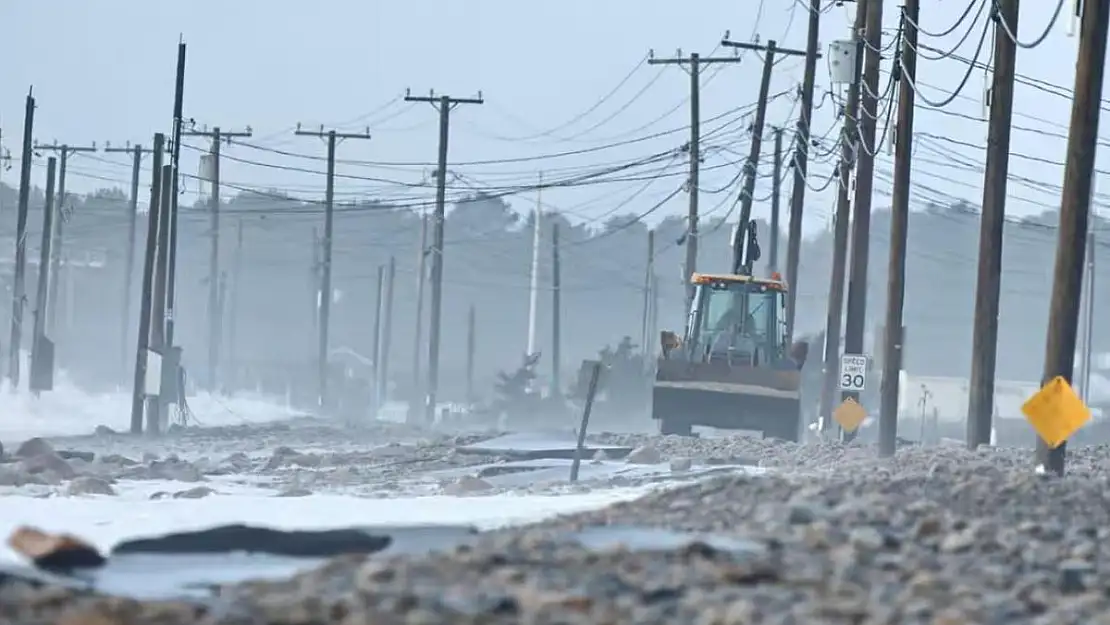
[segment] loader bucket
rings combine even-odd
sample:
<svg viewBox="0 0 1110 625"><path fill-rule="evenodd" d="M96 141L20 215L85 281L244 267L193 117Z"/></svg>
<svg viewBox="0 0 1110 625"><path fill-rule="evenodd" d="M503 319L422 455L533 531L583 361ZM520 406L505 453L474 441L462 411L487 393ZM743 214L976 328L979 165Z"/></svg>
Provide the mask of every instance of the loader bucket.
<svg viewBox="0 0 1110 625"><path fill-rule="evenodd" d="M659 364L653 389L653 418L659 421L663 434L689 435L694 425L737 430L751 430L763 432L765 436L795 441L800 438L800 376L797 370L731 365L726 362L695 362L662 359Z"/></svg>

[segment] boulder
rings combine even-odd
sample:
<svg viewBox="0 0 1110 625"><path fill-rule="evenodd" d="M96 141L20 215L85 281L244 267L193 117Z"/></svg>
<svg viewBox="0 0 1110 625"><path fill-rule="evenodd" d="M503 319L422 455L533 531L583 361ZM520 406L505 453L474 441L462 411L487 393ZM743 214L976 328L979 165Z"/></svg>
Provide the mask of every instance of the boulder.
<svg viewBox="0 0 1110 625"><path fill-rule="evenodd" d="M636 448L631 451L626 458L626 462L632 464L659 464L663 461L662 454L654 447L649 445L645 445Z"/></svg>
<svg viewBox="0 0 1110 625"><path fill-rule="evenodd" d="M199 486L193 488L176 492L171 496L175 499L200 499L216 493L213 489L203 486Z"/></svg>
<svg viewBox="0 0 1110 625"><path fill-rule="evenodd" d="M484 480L471 476L464 476L455 482L447 485L444 489L445 494L457 496L489 491L493 489L492 485Z"/></svg>
<svg viewBox="0 0 1110 625"><path fill-rule="evenodd" d="M14 455L18 458L29 458L46 454L55 454L54 448L44 439L36 437L23 442L17 449Z"/></svg>
<svg viewBox="0 0 1110 625"><path fill-rule="evenodd" d="M53 453L46 453L29 457L25 457L21 462L22 470L31 475L47 473L57 477L58 479L67 480L77 477L77 472L72 466L59 456Z"/></svg>
<svg viewBox="0 0 1110 625"><path fill-rule="evenodd" d="M83 476L75 479L69 483L66 489L66 494L71 496L90 495L117 495L109 481L101 478L88 476Z"/></svg>

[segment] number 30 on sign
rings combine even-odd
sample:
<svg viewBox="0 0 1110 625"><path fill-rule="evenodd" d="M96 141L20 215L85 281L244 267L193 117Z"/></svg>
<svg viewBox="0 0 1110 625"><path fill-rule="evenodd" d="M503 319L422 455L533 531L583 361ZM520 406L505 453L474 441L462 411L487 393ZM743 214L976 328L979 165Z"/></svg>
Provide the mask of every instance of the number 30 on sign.
<svg viewBox="0 0 1110 625"><path fill-rule="evenodd" d="M841 356L840 377L840 390L845 391L864 391L866 384L867 366L868 360L867 355L853 354L845 354Z"/></svg>

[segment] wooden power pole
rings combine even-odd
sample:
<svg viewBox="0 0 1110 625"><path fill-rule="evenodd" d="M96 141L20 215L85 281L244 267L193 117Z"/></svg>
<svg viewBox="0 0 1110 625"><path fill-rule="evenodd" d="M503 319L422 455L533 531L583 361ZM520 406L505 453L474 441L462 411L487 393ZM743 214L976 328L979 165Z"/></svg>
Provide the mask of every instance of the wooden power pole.
<svg viewBox="0 0 1110 625"><path fill-rule="evenodd" d="M745 166L745 177L740 199L740 214L738 218L736 235L733 241L733 255L732 272L751 275L754 259L744 252L745 246L748 236L755 186L758 175L758 165L761 154L762 139L770 90L770 86L776 53L786 56L805 56L806 52L795 50L778 48L774 40L769 40L766 45L731 41L726 39L721 42L723 46L764 52L764 62L760 86L758 103L751 132L750 150Z"/></svg>
<svg viewBox="0 0 1110 625"><path fill-rule="evenodd" d="M362 133L342 133L333 129L325 131L322 127L316 131L302 130L299 124L293 133L298 136L311 136L325 139L327 147L327 163L325 201L325 220L322 244L321 273L317 350L317 360L318 406L326 410L331 406L328 390L329 360L329 331L331 302L333 298L332 277L332 252L333 246L335 155L337 143L345 139L370 139L369 129Z"/></svg>
<svg viewBox="0 0 1110 625"><path fill-rule="evenodd" d="M9 360L8 376L12 390L18 389L20 380L22 323L26 297L25 292L26 246L27 225L31 187L31 170L33 154L33 137L35 100L30 90L26 98L22 148L20 168L20 184L18 194L18 207L15 249L15 265L13 271L12 310L10 323Z"/></svg>
<svg viewBox="0 0 1110 625"><path fill-rule="evenodd" d="M770 251L768 263L768 274L772 275L778 272L779 266L780 219L782 168L783 129L776 126L773 130L774 146L774 156L772 178L771 212L770 219Z"/></svg>
<svg viewBox="0 0 1110 625"><path fill-rule="evenodd" d="M53 151L58 155L59 159L55 208L54 231L52 237L52 254L50 258L50 274L54 278L50 281L49 288L46 324L45 329L51 332L56 332L56 314L58 298L58 291L63 262L62 252L64 241L64 229L69 217L69 211L66 207L66 177L68 158L73 153L96 153L98 149L95 143L87 146L74 146L54 143L48 145L34 144L34 151ZM66 301L66 309L72 309L74 302ZM67 266L64 270L68 273L72 269Z"/></svg>
<svg viewBox="0 0 1110 625"><path fill-rule="evenodd" d="M864 37L865 59L863 68L860 107L857 112L858 134L854 205L852 212L851 261L849 271L845 326L844 355L864 355L870 236L870 218L872 205L876 143L876 129L878 113L879 73L882 60L882 20L883 0L858 0L860 9L866 12ZM856 390L843 390L842 399L853 399L860 403L860 392ZM856 431L844 432L846 441L854 438Z"/></svg>
<svg viewBox="0 0 1110 625"><path fill-rule="evenodd" d="M151 318L153 303L153 286L159 236L161 211L160 207L162 162L165 137L160 133L154 135L152 167L152 176L148 214L148 223L142 274L140 307L135 358L130 421L130 430L132 434L141 434L143 429L144 405L150 341Z"/></svg>
<svg viewBox="0 0 1110 625"><path fill-rule="evenodd" d="M787 340L792 342L795 321L804 205L807 187L808 161L811 137L811 121L817 61L819 54L820 17L822 13L821 0L810 0L806 52L800 102L800 109L796 129L792 161L793 181L788 229L786 261L786 281L788 287L786 301Z"/></svg>
<svg viewBox="0 0 1110 625"><path fill-rule="evenodd" d="M142 158L144 154L152 153L151 149L145 149L140 145L120 147L116 147L106 144L104 151L108 153L130 153L132 157L132 174L130 194L128 224L128 244L126 255L121 311L121 355L125 370L129 352L127 342L131 326L132 296L135 264L139 190Z"/></svg>
<svg viewBox="0 0 1110 625"><path fill-rule="evenodd" d="M211 138L211 170L206 174L211 187L211 196L209 202L210 230L210 247L207 312L208 318L208 342L206 386L211 393L218 388L219 368L219 355L222 332L222 317L219 304L219 282L218 278L221 273L219 261L220 241L220 156L221 140L229 142L234 138L247 138L253 135L250 127L243 131L233 131L223 132L218 126L210 130L199 130L193 129L181 132L182 136L205 137Z"/></svg>
<svg viewBox="0 0 1110 625"><path fill-rule="evenodd" d="M173 164L163 164L161 168L160 198L158 202L158 208L160 212L158 238L152 297L153 302L150 323L150 342L154 351L159 355L160 373L158 393L149 393L146 414L146 431L154 435L160 432L163 415L168 403L167 374L174 373L177 365L170 330L172 319L172 308L169 297L172 281L172 263L173 199L172 195L176 177Z"/></svg>
<svg viewBox="0 0 1110 625"><path fill-rule="evenodd" d="M825 331L824 370L820 409L822 429L826 430L831 427L839 372L839 364L844 302L844 287L849 235L849 220L851 205L851 172L855 162L855 140L858 135L857 123L860 98L864 43L863 37L867 8L867 0L859 0L853 31L853 36L856 42L854 63L846 101L840 138L841 152L837 166L838 180L837 206L834 221L833 253Z"/></svg>
<svg viewBox="0 0 1110 625"><path fill-rule="evenodd" d="M691 277L697 270L697 265L699 238L699 204L700 134L700 73L703 66L724 63L739 63L741 59L737 57L702 57L697 53L693 53L687 58L682 58L680 50L676 57L667 59L650 58L648 62L653 65L677 65L687 70L690 78L690 109L689 170L688 186L689 190L689 199L686 234L684 238L685 252L684 282L686 291L686 310L688 311L693 300L694 291Z"/></svg>
<svg viewBox="0 0 1110 625"><path fill-rule="evenodd" d="M414 96L410 93L405 96L407 102L423 102L432 104L439 111L439 138L437 170L437 184L432 252L431 284L431 309L429 327L428 370L427 383L424 389L424 424L434 423L437 398L439 375L439 356L441 333L444 238L448 144L449 139L450 111L459 104L484 104L481 93L475 98L456 98L444 95Z"/></svg>
<svg viewBox="0 0 1110 625"><path fill-rule="evenodd" d="M43 390L48 390L52 385L46 384L43 373L44 366L53 369L53 355L47 335L46 323L48 312L48 291L51 278L50 253L54 230L53 225L55 210L55 190L57 163L57 157L49 157L47 163L47 175L43 213L43 225L38 270L35 315L33 329L29 384L29 389L36 395Z"/></svg>
<svg viewBox="0 0 1110 625"><path fill-rule="evenodd" d="M887 458L895 453L898 421L899 378L903 360L903 317L909 212L916 79L919 7L920 0L905 0L901 23L902 31L901 52L896 51L893 70L899 77L898 105L895 132L895 159L892 201L886 313L882 362L881 391L879 414L879 453Z"/></svg>
<svg viewBox="0 0 1110 625"><path fill-rule="evenodd" d="M1110 6L1105 2L1083 2L1078 56L1059 223L1052 296L1049 313L1043 383L1059 376L1072 381L1082 284L1085 247L1087 239L1101 108ZM1051 449L1038 437L1036 454L1038 463L1049 471L1063 476L1065 470L1066 442ZM1015 33L1017 20L1009 23Z"/></svg>
<svg viewBox="0 0 1110 625"><path fill-rule="evenodd" d="M1016 44L1008 35L1007 28L1018 33L1019 0L997 0L991 11L996 15L994 35L995 42L993 79L990 91L990 113L979 243L979 256L973 330L966 443L971 450L983 443L989 443L994 401L997 342L997 326L999 311L1005 214L1016 64Z"/></svg>

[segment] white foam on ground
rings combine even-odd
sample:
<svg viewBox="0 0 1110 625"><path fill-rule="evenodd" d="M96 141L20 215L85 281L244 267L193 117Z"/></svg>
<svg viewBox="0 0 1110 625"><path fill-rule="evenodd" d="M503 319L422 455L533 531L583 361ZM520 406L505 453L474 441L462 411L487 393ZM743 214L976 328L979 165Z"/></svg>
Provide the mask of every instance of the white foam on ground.
<svg viewBox="0 0 1110 625"><path fill-rule="evenodd" d="M121 488L120 496L58 497L43 499L20 496L0 496L0 538L9 536L18 526L29 525L46 531L74 533L105 551L122 540L238 523L284 529L321 529L383 525L465 524L490 529L539 521L559 515L591 510L640 497L651 491L652 487L623 488L562 496L506 495L469 497L437 496L389 499L369 499L337 495L315 495L299 498L278 498L260 488L252 494L249 488L233 489L236 494L212 495L204 499L150 500L143 496L155 485L133 489ZM18 557L5 545L0 546L0 560L12 560Z"/></svg>
<svg viewBox="0 0 1110 625"><path fill-rule="evenodd" d="M123 433L129 430L131 407L131 393L123 391L110 393L87 393L69 384L59 383L53 391L42 393L38 398L24 390L14 393L9 390L0 390L0 441L10 445L36 436L91 435L97 426L103 425ZM188 398L188 405L198 423L206 427L269 422L291 418L304 414L275 399L249 394L240 394L230 397L200 393Z"/></svg>

